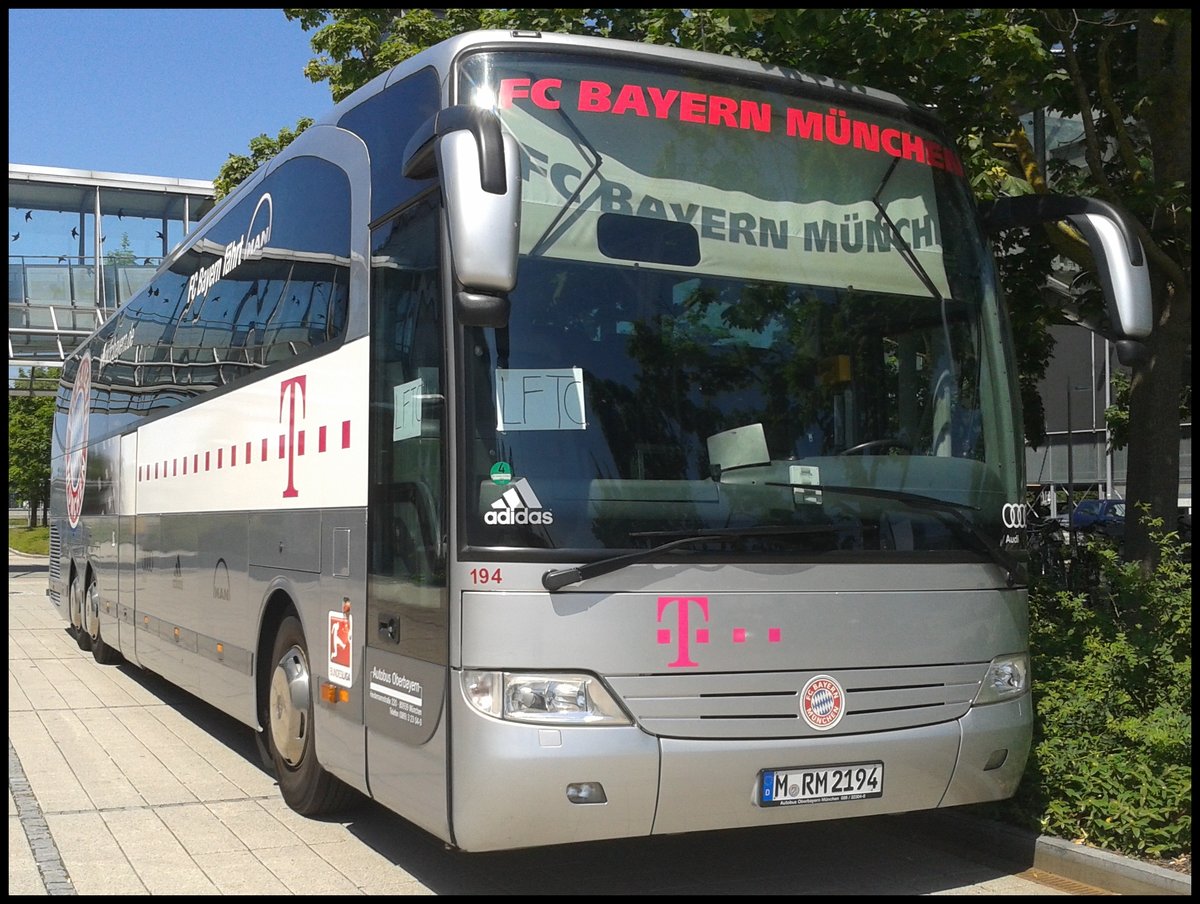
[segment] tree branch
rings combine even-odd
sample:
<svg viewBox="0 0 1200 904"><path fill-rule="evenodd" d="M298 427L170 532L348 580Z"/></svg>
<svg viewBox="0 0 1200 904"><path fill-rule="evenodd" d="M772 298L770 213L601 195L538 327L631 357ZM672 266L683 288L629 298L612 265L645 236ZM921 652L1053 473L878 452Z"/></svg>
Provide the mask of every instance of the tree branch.
<svg viewBox="0 0 1200 904"><path fill-rule="evenodd" d="M1107 113L1113 125L1117 143L1118 152L1124 164L1129 171L1132 182L1136 185L1143 182L1146 174L1140 164L1125 126L1125 118L1113 96L1109 60L1109 53L1113 38L1111 29L1104 34L1098 49L1098 90L1103 108Z"/></svg>
<svg viewBox="0 0 1200 904"><path fill-rule="evenodd" d="M1115 194L1103 171L1100 141L1092 113L1085 80L1074 49L1073 36L1052 14L1047 14L1047 21L1058 36L1064 51L1066 65L1077 100L1085 138L1085 156L1091 176L1100 188L1102 196L1107 200L1115 200Z"/></svg>

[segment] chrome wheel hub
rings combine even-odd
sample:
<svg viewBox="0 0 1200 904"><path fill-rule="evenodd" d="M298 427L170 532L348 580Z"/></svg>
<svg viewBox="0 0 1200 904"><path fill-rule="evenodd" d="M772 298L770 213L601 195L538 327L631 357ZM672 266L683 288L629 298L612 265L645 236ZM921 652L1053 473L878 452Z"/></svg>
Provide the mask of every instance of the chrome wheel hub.
<svg viewBox="0 0 1200 904"><path fill-rule="evenodd" d="M293 646L281 657L272 674L268 707L271 735L275 750L288 765L296 767L302 759L309 726L310 676L304 652L297 646Z"/></svg>

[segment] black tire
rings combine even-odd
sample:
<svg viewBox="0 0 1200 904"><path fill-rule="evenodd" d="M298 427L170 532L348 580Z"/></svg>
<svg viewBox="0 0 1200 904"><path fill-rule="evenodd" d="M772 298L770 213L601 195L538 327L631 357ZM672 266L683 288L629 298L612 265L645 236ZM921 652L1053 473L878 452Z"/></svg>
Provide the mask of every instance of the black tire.
<svg viewBox="0 0 1200 904"><path fill-rule="evenodd" d="M340 811L355 798L354 790L324 769L317 760L313 714L316 689L310 668L306 640L299 620L293 612L284 618L276 635L270 662L271 670L267 683L266 730L269 735L267 740L281 793L289 807L302 815L315 816Z"/></svg>
<svg viewBox="0 0 1200 904"><path fill-rule="evenodd" d="M69 617L71 624L71 631L80 650L90 651L92 647L91 637L84 628L84 599L81 580L76 573L71 579L68 592Z"/></svg>
<svg viewBox="0 0 1200 904"><path fill-rule="evenodd" d="M260 714L260 723L263 728L254 732L255 747L261 763L265 771L274 775L276 769L269 737L269 721L264 707Z"/></svg>
<svg viewBox="0 0 1200 904"><path fill-rule="evenodd" d="M120 652L105 643L101 635L98 610L99 606L98 597L99 593L96 581L91 579L83 599L83 608L82 617L85 628L84 632L90 637L91 651L96 662L103 665L114 665L123 662L124 658Z"/></svg>

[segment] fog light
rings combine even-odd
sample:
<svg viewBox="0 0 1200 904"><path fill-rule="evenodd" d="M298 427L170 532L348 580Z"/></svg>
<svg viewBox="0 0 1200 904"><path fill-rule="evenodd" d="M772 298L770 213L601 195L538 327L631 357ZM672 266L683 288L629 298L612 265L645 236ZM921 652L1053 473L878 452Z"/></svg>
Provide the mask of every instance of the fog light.
<svg viewBox="0 0 1200 904"><path fill-rule="evenodd" d="M984 771L990 771L1001 767L1007 759L1008 749L996 749L989 757L983 768Z"/></svg>
<svg viewBox="0 0 1200 904"><path fill-rule="evenodd" d="M601 784L597 782L570 783L566 789L566 795L569 801L574 804L594 804L607 802L607 797Z"/></svg>

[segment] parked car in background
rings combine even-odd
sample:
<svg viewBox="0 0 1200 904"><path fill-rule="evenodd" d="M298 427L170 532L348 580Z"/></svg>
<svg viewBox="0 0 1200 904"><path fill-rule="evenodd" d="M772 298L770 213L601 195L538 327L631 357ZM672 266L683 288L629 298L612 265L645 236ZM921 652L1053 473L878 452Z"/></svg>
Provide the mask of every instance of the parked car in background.
<svg viewBox="0 0 1200 904"><path fill-rule="evenodd" d="M1112 499L1085 499L1076 504L1073 515L1073 524L1076 531L1087 533L1100 533L1117 540L1123 539L1125 523L1126 504L1124 500Z"/></svg>

